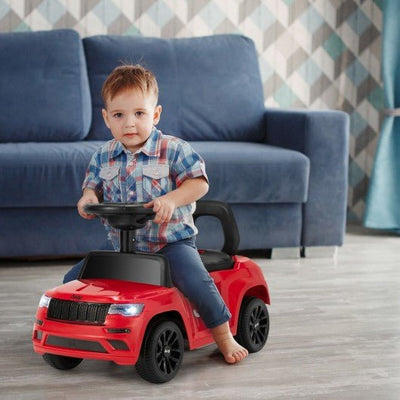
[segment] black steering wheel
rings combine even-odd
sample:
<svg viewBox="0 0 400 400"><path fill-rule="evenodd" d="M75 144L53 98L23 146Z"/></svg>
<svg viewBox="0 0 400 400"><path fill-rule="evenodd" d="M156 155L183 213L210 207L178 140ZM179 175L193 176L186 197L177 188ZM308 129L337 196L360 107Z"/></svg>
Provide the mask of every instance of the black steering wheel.
<svg viewBox="0 0 400 400"><path fill-rule="evenodd" d="M142 203L100 203L96 204L87 204L84 208L87 213L96 215L107 220L108 224L117 229L129 231L143 228L148 221L154 218L155 212L150 208L145 208Z"/></svg>

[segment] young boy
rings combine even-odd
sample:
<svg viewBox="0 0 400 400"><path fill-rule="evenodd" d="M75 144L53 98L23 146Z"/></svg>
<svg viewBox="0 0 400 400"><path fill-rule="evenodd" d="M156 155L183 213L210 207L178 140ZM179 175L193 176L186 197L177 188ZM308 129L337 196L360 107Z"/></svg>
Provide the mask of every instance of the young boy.
<svg viewBox="0 0 400 400"><path fill-rule="evenodd" d="M188 143L176 137L164 135L155 128L160 119L162 108L158 103L158 87L154 74L139 65L126 65L115 68L103 84L102 95L105 107L102 111L103 118L114 138L102 146L93 156L89 165L83 185L83 194L77 205L79 214L84 218L91 219L96 217L85 212L84 207L88 203L109 202L146 202L145 207L153 208L156 214L154 220L148 222L146 226L136 232L136 247L139 251L157 252L166 256L169 261L173 282L180 290L196 307L205 324L210 330L219 349L228 363L237 363L247 356L248 352L234 340L229 327L230 314L213 281L202 263L195 245L196 228L194 224L192 215L195 208L195 202L208 192L208 181L203 160L191 147ZM119 250L119 232L106 224L106 228L115 250ZM64 276L64 283L77 278L83 261L81 261Z"/></svg>

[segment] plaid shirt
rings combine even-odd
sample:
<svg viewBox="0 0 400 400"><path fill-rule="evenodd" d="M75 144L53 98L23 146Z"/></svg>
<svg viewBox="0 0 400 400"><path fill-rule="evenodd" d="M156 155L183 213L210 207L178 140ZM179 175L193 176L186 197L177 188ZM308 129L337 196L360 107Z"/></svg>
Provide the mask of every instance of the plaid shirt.
<svg viewBox="0 0 400 400"><path fill-rule="evenodd" d="M163 134L155 128L143 147L135 153L130 152L119 142L114 139L107 142L93 155L87 170L82 189L90 188L101 194L104 202L148 202L177 188L188 178L207 177L203 160L188 143L178 138ZM195 203L176 208L169 223L156 224L152 221L148 222L145 227L136 231L136 250L146 252L157 252L168 243L188 238L197 234L192 215L195 209ZM113 228L103 221L108 232L108 236L117 251L119 248L119 231Z"/></svg>

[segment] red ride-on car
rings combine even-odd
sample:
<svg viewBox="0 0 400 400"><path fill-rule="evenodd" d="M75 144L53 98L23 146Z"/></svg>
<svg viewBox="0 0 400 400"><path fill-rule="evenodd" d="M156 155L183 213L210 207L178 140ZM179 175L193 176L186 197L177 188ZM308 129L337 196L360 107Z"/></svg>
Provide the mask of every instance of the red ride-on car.
<svg viewBox="0 0 400 400"><path fill-rule="evenodd" d="M172 283L167 259L160 255L134 252L134 232L145 225L148 220L154 217L153 211L138 204L104 203L87 206L87 211L106 219L113 226L120 229L120 252L96 251L88 253L78 279L46 291L40 299L33 330L33 348L53 367L64 370L74 368L84 359L108 360L123 365L135 365L140 377L155 383L167 382L175 376L182 362L185 346L192 350L213 343L213 339L194 307ZM251 353L261 350L266 343L269 331L269 316L266 305L271 303L268 288L259 266L247 257L235 255L239 240L238 230L231 209L224 203L209 201L199 201L195 216L212 215L221 221L225 237L223 251L200 250L201 257L231 313L230 327L237 341Z"/></svg>

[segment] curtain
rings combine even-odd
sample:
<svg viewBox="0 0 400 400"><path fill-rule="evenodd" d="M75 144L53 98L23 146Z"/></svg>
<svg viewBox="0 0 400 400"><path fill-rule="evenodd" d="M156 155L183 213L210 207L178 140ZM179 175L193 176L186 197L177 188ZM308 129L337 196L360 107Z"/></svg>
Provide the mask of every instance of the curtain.
<svg viewBox="0 0 400 400"><path fill-rule="evenodd" d="M382 75L384 87L385 111L385 118L381 130L378 145L376 151L366 203L366 209L364 219L364 225L372 228L394 230L400 233L400 0L384 0L383 6L382 66Z"/></svg>

